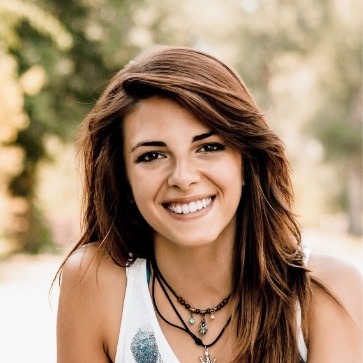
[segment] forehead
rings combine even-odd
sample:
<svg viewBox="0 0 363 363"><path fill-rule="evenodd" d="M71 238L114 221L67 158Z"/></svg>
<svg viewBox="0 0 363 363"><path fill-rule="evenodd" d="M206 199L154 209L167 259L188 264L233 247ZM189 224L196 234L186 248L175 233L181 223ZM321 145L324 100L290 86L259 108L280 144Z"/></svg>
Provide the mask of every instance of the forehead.
<svg viewBox="0 0 363 363"><path fill-rule="evenodd" d="M193 135L209 131L208 127L204 125L189 111L170 99L157 97L143 100L139 102L134 110L130 114L125 117L123 124L125 143L133 142L137 142L144 139L154 139L180 137L184 135Z"/></svg>

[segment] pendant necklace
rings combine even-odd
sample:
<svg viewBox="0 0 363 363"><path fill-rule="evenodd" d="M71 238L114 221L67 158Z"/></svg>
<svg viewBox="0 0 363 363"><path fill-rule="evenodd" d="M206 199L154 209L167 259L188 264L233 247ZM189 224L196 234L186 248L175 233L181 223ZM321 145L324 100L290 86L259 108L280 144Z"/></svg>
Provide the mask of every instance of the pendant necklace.
<svg viewBox="0 0 363 363"><path fill-rule="evenodd" d="M217 359L215 357L212 361L212 358L209 357L209 352L208 348L205 347L204 354L204 359L201 357L197 358L201 361L199 362L206 363L216 363Z"/></svg>
<svg viewBox="0 0 363 363"><path fill-rule="evenodd" d="M162 281L174 296L177 299L178 303L185 307L190 313L190 317L188 321L190 325L194 325L195 321L194 315L201 315L201 321L198 327L198 332L203 336L207 334L208 328L205 316L209 315L212 322L215 318L214 313L223 308L228 302L230 298L231 294L230 294L217 305L213 308L201 309L194 308L189 305L182 297L177 295L176 293L166 280L159 270L154 258L152 262L154 270L156 274Z"/></svg>
<svg viewBox="0 0 363 363"><path fill-rule="evenodd" d="M209 348L216 344L222 336L226 328L229 324L231 320L231 315L214 341L209 344L206 344L190 330L184 321L171 299L164 285L164 281L160 278L160 273L157 268L155 259L153 262L152 260L154 271L152 282L152 299L154 307L157 313L164 322L173 327L181 330L187 333L194 341L197 345L203 347L204 350L203 355L205 357L199 357L198 360L202 363L216 363L217 359L210 356L209 352ZM162 314L158 308L156 303L155 296L155 280L158 280L163 292L174 311L183 326L177 325L167 320Z"/></svg>

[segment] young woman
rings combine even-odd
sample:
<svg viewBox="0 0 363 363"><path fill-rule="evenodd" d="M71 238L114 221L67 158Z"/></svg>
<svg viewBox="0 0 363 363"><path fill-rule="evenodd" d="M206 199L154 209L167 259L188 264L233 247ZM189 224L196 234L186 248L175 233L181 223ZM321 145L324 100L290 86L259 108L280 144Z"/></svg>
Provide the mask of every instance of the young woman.
<svg viewBox="0 0 363 363"><path fill-rule="evenodd" d="M139 56L115 76L85 121L82 147L84 167L84 233L61 268L62 276L58 318L58 362L176 363L205 362L287 362L362 362L362 277L353 267L332 258L312 255L301 244L300 232L292 211L292 194L288 166L281 141L271 130L240 77L232 70L214 57L194 49L178 47L158 47Z"/></svg>

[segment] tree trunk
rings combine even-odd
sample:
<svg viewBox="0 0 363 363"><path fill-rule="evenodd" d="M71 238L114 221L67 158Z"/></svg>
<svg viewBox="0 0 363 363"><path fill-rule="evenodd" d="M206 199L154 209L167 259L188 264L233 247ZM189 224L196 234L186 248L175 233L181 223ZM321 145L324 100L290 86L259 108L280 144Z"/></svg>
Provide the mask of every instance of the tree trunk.
<svg viewBox="0 0 363 363"><path fill-rule="evenodd" d="M363 204L362 197L363 199L362 192L363 185L362 180L362 171L359 165L355 165L348 173L347 188L348 205L349 227L349 233L358 236L362 236L363 232L362 219L362 210Z"/></svg>

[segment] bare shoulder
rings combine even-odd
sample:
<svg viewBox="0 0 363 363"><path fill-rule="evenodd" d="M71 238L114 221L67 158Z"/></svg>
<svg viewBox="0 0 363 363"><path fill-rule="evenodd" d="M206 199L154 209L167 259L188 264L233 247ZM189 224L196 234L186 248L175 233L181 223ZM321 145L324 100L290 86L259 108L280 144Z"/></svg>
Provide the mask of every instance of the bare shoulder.
<svg viewBox="0 0 363 363"><path fill-rule="evenodd" d="M107 287L107 285L115 279L119 281L120 279L126 281L125 270L113 262L111 258L100 251L97 244L93 243L84 246L77 250L68 258L63 267L62 279L68 282L72 281L75 288L78 286L85 288L98 288Z"/></svg>
<svg viewBox="0 0 363 363"><path fill-rule="evenodd" d="M309 261L309 267L312 272L312 275L317 278L322 282L333 292L357 323L363 324L362 318L363 294L363 277L358 268L347 262L340 259L328 256L312 254Z"/></svg>
<svg viewBox="0 0 363 363"><path fill-rule="evenodd" d="M97 244L89 244L77 250L68 258L63 267L61 281L61 286L58 311L57 331L58 353L58 362L82 362L86 361L101 362L107 362L114 358L118 337L126 285L125 269L118 266L107 256L100 252Z"/></svg>
<svg viewBox="0 0 363 363"><path fill-rule="evenodd" d="M319 362L323 361L336 362L361 362L363 355L362 347L363 309L363 277L359 270L351 264L336 258L314 254L310 256L308 268L311 270L311 275L323 283L336 298L340 302L341 306L330 296L317 288L313 288L313 306L309 321L309 362Z"/></svg>
<svg viewBox="0 0 363 363"><path fill-rule="evenodd" d="M362 275L358 268L351 264L341 259L325 255L315 254L314 253L310 255L308 266L314 275L321 279L325 279L327 283L335 281L340 277L343 279L347 277L351 277L355 279L362 280Z"/></svg>

